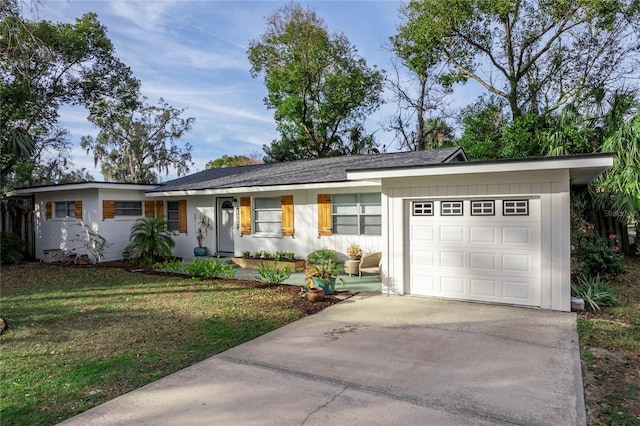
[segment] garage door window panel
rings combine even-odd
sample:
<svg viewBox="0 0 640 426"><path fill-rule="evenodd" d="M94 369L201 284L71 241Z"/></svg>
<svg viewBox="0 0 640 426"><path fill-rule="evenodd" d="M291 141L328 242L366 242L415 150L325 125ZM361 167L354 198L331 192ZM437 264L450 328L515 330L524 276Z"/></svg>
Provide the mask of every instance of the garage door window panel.
<svg viewBox="0 0 640 426"><path fill-rule="evenodd" d="M417 201L412 203L412 216L434 216L434 206L433 201Z"/></svg>
<svg viewBox="0 0 640 426"><path fill-rule="evenodd" d="M529 200L503 200L503 216L529 216Z"/></svg>
<svg viewBox="0 0 640 426"><path fill-rule="evenodd" d="M463 216L463 201L441 201L441 216Z"/></svg>
<svg viewBox="0 0 640 426"><path fill-rule="evenodd" d="M471 216L495 216L495 201L491 200L482 200L480 201L471 201Z"/></svg>

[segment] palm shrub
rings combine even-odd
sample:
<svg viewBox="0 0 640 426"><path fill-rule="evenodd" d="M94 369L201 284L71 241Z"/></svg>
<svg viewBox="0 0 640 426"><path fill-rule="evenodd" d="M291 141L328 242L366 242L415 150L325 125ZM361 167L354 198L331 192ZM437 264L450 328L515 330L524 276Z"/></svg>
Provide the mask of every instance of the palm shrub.
<svg viewBox="0 0 640 426"><path fill-rule="evenodd" d="M156 259L171 256L171 249L175 246L175 242L171 234L164 231L168 228L166 223L163 219L154 217L147 217L136 221L132 227L130 233L130 241L125 250L129 251L135 262L140 263L153 263Z"/></svg>
<svg viewBox="0 0 640 426"><path fill-rule="evenodd" d="M620 303L615 294L609 282L602 279L599 274L595 276L579 276L571 285L573 295L584 300L586 305L590 307L592 310L597 311L606 306L615 306Z"/></svg>

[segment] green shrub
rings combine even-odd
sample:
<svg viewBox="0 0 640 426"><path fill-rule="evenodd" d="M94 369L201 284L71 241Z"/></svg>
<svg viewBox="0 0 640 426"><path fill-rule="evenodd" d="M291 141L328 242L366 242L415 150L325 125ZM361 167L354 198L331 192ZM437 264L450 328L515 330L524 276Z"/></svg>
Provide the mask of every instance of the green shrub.
<svg viewBox="0 0 640 426"><path fill-rule="evenodd" d="M274 258L278 260L280 259L291 260L295 260L295 253L291 252L277 251Z"/></svg>
<svg viewBox="0 0 640 426"><path fill-rule="evenodd" d="M219 257L214 260L208 258L204 259L200 258L193 258L190 262L185 265L185 272L192 278L201 278L208 279L224 277L227 278L234 278L236 272L232 265L224 262L220 262Z"/></svg>
<svg viewBox="0 0 640 426"><path fill-rule="evenodd" d="M247 250L248 251L243 251L242 254L242 258L250 258L251 256L251 252Z"/></svg>
<svg viewBox="0 0 640 426"><path fill-rule="evenodd" d="M174 259L166 260L162 262L158 262L153 265L153 269L156 271L168 272L179 273L184 273L184 268L183 264L180 260Z"/></svg>
<svg viewBox="0 0 640 426"><path fill-rule="evenodd" d="M23 252L24 248L24 242L16 235L9 233L2 232L0 236L0 262L3 264L20 264L24 258Z"/></svg>
<svg viewBox="0 0 640 426"><path fill-rule="evenodd" d="M614 278L625 271L622 255L616 252L616 246L612 248L608 245L607 241L596 233L593 226L588 224L581 227L575 236L575 244L577 261L577 273L586 276L595 276L599 275L608 276Z"/></svg>
<svg viewBox="0 0 640 426"><path fill-rule="evenodd" d="M263 262L261 262L261 267L257 269L259 276L260 281L264 282L271 285L277 285L282 283L291 276L291 270L289 266L285 265L283 269L278 268L278 260L275 260L272 266L267 265Z"/></svg>
<svg viewBox="0 0 640 426"><path fill-rule="evenodd" d="M599 310L603 307L608 306L615 306L620 303L615 294L613 289L609 283L601 278L599 275L588 277L582 276L578 277L576 281L571 283L572 294L584 300L586 305L595 311Z"/></svg>

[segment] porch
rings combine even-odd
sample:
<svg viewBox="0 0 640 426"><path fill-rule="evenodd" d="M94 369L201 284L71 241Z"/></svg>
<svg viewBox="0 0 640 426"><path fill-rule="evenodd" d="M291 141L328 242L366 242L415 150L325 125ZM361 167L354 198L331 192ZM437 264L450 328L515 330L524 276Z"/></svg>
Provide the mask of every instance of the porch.
<svg viewBox="0 0 640 426"><path fill-rule="evenodd" d="M343 289L365 293L381 293L381 280L379 275L368 274L364 275L360 278L356 275L340 274L340 278L344 281L344 287L340 286L340 284L336 282L336 289ZM259 275L256 269L236 268L236 279L258 280ZM304 272L292 273L288 279L284 281L284 284L303 286L304 284Z"/></svg>

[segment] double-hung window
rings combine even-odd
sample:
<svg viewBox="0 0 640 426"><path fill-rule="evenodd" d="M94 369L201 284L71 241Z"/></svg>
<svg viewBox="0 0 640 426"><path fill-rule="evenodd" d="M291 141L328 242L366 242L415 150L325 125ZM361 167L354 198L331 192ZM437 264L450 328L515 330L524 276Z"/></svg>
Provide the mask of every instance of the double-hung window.
<svg viewBox="0 0 640 426"><path fill-rule="evenodd" d="M179 205L178 201L167 201L167 226L169 231L179 231Z"/></svg>
<svg viewBox="0 0 640 426"><path fill-rule="evenodd" d="M65 201L61 202L55 202L55 218L76 217L75 206L75 201Z"/></svg>
<svg viewBox="0 0 640 426"><path fill-rule="evenodd" d="M142 205L142 201L115 201L114 208L115 216L142 216L143 212Z"/></svg>
<svg viewBox="0 0 640 426"><path fill-rule="evenodd" d="M362 235L381 235L381 195L375 194L334 194L332 197L332 208L333 230L333 234Z"/></svg>
<svg viewBox="0 0 640 426"><path fill-rule="evenodd" d="M281 197L274 197L270 198L254 198L254 233L272 234L276 234L280 235L282 232L282 216Z"/></svg>

